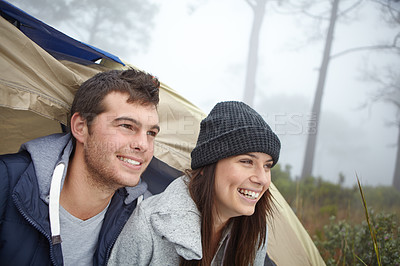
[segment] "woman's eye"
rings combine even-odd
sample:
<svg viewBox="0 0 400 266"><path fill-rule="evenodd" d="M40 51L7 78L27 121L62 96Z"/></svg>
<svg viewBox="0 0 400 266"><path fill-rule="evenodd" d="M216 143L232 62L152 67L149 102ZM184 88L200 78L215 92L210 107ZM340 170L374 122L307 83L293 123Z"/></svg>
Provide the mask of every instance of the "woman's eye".
<svg viewBox="0 0 400 266"><path fill-rule="evenodd" d="M252 164L252 160L250 160L244 159L246 160L241 160L242 163L248 164Z"/></svg>
<svg viewBox="0 0 400 266"><path fill-rule="evenodd" d="M272 163L267 163L269 164L265 164L264 167L268 169L271 169L272 167Z"/></svg>

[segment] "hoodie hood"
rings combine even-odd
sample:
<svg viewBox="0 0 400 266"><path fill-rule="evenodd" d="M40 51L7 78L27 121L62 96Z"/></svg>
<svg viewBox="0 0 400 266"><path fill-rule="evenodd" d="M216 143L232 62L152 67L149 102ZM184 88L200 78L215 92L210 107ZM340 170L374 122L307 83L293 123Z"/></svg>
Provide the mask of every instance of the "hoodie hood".
<svg viewBox="0 0 400 266"><path fill-rule="evenodd" d="M179 255L188 260L198 260L202 258L201 235L201 230L200 226L201 221L200 214L194 202L191 198L185 180L187 182L186 175L175 180L168 186L164 192L143 202L143 208L148 208L151 214L150 217L150 222L156 233L158 235L164 238L174 245L175 249Z"/></svg>
<svg viewBox="0 0 400 266"><path fill-rule="evenodd" d="M73 147L72 138L70 133L57 133L32 140L21 145L20 151L26 150L30 153L35 170L38 181L40 194L40 198L49 204L49 194L51 182L54 170L58 164L63 163L65 166L61 183L61 189L62 189L67 171L70 156L73 151ZM129 204L135 200L136 198L145 193L147 189L147 185L144 181L140 180L139 184L134 187L125 187L127 194L125 200L125 204Z"/></svg>
<svg viewBox="0 0 400 266"><path fill-rule="evenodd" d="M72 139L70 133L65 134L59 133L43 137L38 138L25 143L21 146L20 151L26 150L30 153L35 170L38 181L40 194L41 199L48 203L49 199L48 199L53 172L56 166L63 162L65 166L61 184L63 185L68 167L69 158L73 150Z"/></svg>

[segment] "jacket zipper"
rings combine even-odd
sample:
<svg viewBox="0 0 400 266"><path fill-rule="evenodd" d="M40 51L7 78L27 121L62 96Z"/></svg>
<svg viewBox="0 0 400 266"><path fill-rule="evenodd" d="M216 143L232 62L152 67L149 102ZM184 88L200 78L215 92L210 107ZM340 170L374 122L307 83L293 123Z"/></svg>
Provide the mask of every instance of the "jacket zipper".
<svg viewBox="0 0 400 266"><path fill-rule="evenodd" d="M108 263L109 258L110 256L111 250L115 243L118 237L122 231L125 224L124 222L124 225L120 226L119 231L118 229L116 236L115 234L113 240L107 249L106 257L105 258L105 262L104 260L105 264L103 265L107 265Z"/></svg>
<svg viewBox="0 0 400 266"><path fill-rule="evenodd" d="M57 265L56 261L53 255L53 251L52 244L50 237L45 231L41 229L39 225L26 214L21 207L15 196L13 194L13 201L16 206L18 210L24 218L26 220L38 231L46 237L49 242L50 246L50 258L53 265Z"/></svg>
<svg viewBox="0 0 400 266"><path fill-rule="evenodd" d="M127 221L126 220L119 228L117 232L117 234L115 234L113 239L111 243L107 249L106 255L104 263L105 266L106 264L107 266L111 251L111 250L115 243L118 237L122 231ZM138 205L137 198L135 199L136 203L134 210L137 206ZM133 211L129 214L128 215L127 220L129 219L130 215L132 215ZM124 199L126 196L125 194L125 196ZM122 200L124 200L123 198ZM132 204L134 204L133 202Z"/></svg>

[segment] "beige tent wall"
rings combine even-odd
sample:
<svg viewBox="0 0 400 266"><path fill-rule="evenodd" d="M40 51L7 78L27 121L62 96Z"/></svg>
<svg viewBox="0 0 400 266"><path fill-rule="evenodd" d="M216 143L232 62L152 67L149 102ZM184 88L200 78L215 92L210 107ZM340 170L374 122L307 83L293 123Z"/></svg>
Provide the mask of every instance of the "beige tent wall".
<svg viewBox="0 0 400 266"><path fill-rule="evenodd" d="M10 23L0 17L0 154L16 152L22 143L34 138L60 131L60 123L67 124L68 114L75 92L82 82L100 71L130 67L124 66L104 59L100 65L95 64L86 66L66 61L58 61L34 43ZM190 153L196 143L200 121L206 116L202 111L163 83L160 90L160 103L158 109L160 117L161 133L156 137L155 156L161 160L178 169L182 170L190 167ZM268 252L277 265L325 265L310 237L278 190L272 185L271 189L274 196L277 201L278 209L269 230L268 245Z"/></svg>
<svg viewBox="0 0 400 266"><path fill-rule="evenodd" d="M272 260L276 262L279 266L283 265L287 266L296 265L325 265L325 263L320 255L318 250L307 232L289 205L277 189L274 184L271 183L270 190L275 200L277 211L275 212L273 220L269 224L268 246L267 250Z"/></svg>
<svg viewBox="0 0 400 266"><path fill-rule="evenodd" d="M0 154L13 153L17 152L21 144L31 139L55 133L61 132L61 127L59 122L46 118L35 113L22 110L16 110L5 107L0 107Z"/></svg>

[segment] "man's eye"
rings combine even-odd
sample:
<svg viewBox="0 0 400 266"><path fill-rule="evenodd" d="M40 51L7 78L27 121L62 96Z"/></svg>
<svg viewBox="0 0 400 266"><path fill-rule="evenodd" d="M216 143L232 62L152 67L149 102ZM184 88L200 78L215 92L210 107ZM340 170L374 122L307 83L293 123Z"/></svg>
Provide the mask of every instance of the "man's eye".
<svg viewBox="0 0 400 266"><path fill-rule="evenodd" d="M120 126L128 129L132 129L132 125L128 124L121 124Z"/></svg>
<svg viewBox="0 0 400 266"><path fill-rule="evenodd" d="M155 137L156 136L158 132L154 131L148 131L147 134L148 135Z"/></svg>
<svg viewBox="0 0 400 266"><path fill-rule="evenodd" d="M252 164L252 160L245 159L240 161L243 163L248 164Z"/></svg>

